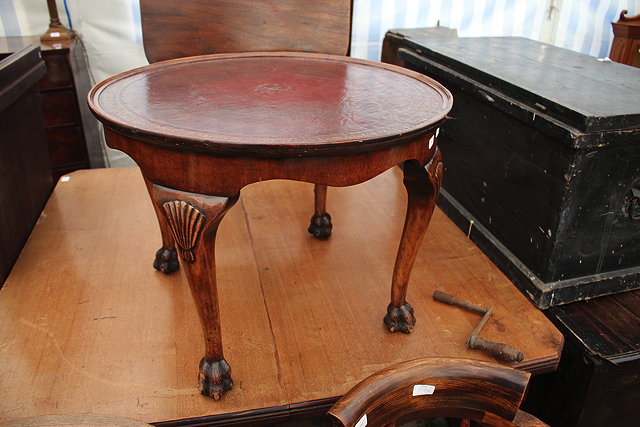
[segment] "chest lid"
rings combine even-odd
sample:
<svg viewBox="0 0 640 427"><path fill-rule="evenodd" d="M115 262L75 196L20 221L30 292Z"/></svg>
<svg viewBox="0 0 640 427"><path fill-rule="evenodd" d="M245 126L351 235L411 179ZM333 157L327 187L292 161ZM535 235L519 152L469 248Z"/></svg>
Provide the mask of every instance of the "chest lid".
<svg viewBox="0 0 640 427"><path fill-rule="evenodd" d="M640 69L608 61L601 61L594 57L528 39L515 37L484 37L480 38L431 38L423 41L409 38L405 39L408 46L418 50L425 57L523 103L583 132L594 132L640 128Z"/></svg>

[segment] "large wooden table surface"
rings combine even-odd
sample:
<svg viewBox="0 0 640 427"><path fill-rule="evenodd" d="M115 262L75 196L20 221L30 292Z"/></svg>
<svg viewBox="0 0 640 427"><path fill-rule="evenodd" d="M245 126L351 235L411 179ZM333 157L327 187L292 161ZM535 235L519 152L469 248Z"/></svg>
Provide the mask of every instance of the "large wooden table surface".
<svg viewBox="0 0 640 427"><path fill-rule="evenodd" d="M0 423L40 415L90 413L125 417L150 422L209 416L211 421L224 420L227 414L237 412L283 418L324 407L368 375L392 363L427 356L462 357L491 360L482 353L466 349L467 339L479 316L432 300L431 295L436 288L478 305L495 307L491 318L481 334L484 339L511 344L525 353L525 360L516 365L535 373L554 370L562 347L562 335L440 211L436 210L414 268L408 293L419 319L412 334L388 334L381 320L388 302L389 283L404 218L406 196L397 167L363 185L329 189L328 208L334 218L334 233L328 241L314 240L306 230L313 199L311 184L288 181L268 181L246 187L238 204L221 223L217 244L218 281L225 355L232 366L236 387L218 402L200 395L194 368L204 349L197 315L183 271L169 276L152 270L149 257L161 242L158 226L138 168L78 171L57 186L22 253L0 293Z"/></svg>

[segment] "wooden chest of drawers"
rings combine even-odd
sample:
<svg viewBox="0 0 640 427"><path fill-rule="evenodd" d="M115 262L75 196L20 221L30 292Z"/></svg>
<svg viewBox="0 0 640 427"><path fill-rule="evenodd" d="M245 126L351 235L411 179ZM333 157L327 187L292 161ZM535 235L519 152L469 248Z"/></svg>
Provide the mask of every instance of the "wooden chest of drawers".
<svg viewBox="0 0 640 427"><path fill-rule="evenodd" d="M98 123L87 109L86 96L91 86L91 82L83 45L79 39L54 43L41 44L37 36L30 37L10 37L0 39L0 58L31 44L39 45L46 68L46 74L39 82L38 86L42 100L44 121L52 173L54 181L60 176L74 170L93 167L105 167L105 162Z"/></svg>

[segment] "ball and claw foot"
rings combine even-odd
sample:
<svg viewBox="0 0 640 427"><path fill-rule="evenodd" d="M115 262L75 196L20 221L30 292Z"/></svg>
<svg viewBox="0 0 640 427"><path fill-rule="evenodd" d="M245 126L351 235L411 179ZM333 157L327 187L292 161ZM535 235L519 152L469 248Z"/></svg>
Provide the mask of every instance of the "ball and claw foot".
<svg viewBox="0 0 640 427"><path fill-rule="evenodd" d="M398 307L389 304L387 310L387 314L384 318L384 322L391 333L399 331L407 334L411 333L416 322L413 309L409 303L407 302Z"/></svg>
<svg viewBox="0 0 640 427"><path fill-rule="evenodd" d="M332 229L331 216L327 213L320 215L312 215L310 223L308 230L309 233L313 235L318 239L322 239L330 237Z"/></svg>
<svg viewBox="0 0 640 427"><path fill-rule="evenodd" d="M230 375L231 373L231 369L227 362L224 359L212 362L203 358L200 362L199 380L200 394L211 397L215 400L219 400L225 392L231 390L233 386L233 382Z"/></svg>
<svg viewBox="0 0 640 427"><path fill-rule="evenodd" d="M175 271L179 268L179 262L176 249L167 249L163 247L159 249L156 253L154 262L153 266L156 270L160 271L165 274L169 274Z"/></svg>

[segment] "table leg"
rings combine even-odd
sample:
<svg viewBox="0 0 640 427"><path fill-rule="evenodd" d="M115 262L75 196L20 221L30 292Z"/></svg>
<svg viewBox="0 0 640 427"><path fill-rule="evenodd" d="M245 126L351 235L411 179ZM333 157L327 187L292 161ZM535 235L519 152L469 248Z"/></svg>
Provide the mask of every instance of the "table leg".
<svg viewBox="0 0 640 427"><path fill-rule="evenodd" d="M326 211L326 202L327 186L316 184L314 188L315 198L315 210L314 214L311 218L310 224L308 230L308 232L317 238L322 239L330 237L332 229L331 216Z"/></svg>
<svg viewBox="0 0 640 427"><path fill-rule="evenodd" d="M157 250L153 264L153 268L165 274L169 274L175 271L179 268L179 263L174 240L165 216L157 205L153 203L154 210L160 227L162 239L162 247ZM145 184L150 196L153 201L152 188L153 184L144 177Z"/></svg>
<svg viewBox="0 0 640 427"><path fill-rule="evenodd" d="M423 166L415 160L405 161L403 165L404 179L403 181L408 195L408 203L404 227L392 277L391 302L388 307L384 321L390 332L400 331L404 333L411 333L416 320L411 306L406 300L407 287L413 265L417 254L434 210L441 183L443 167L439 150L428 165Z"/></svg>
<svg viewBox="0 0 640 427"><path fill-rule="evenodd" d="M215 240L219 224L225 214L238 200L239 194L232 197L207 196L175 190L153 184L152 195L154 203L162 213L177 245L177 249L196 305L203 330L205 345L205 354L200 362L199 379L200 390L202 394L218 399L234 385L230 376L231 370L223 355L215 266Z"/></svg>

